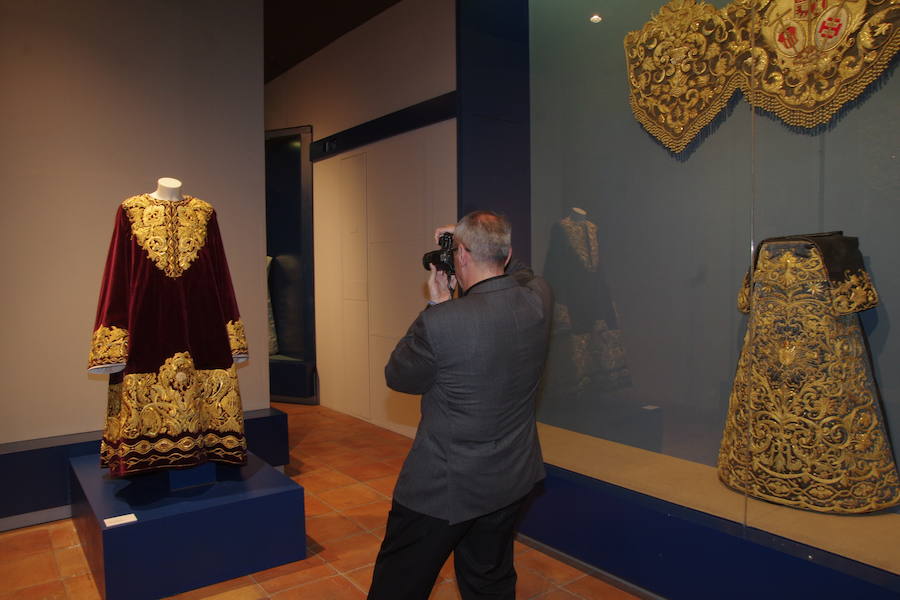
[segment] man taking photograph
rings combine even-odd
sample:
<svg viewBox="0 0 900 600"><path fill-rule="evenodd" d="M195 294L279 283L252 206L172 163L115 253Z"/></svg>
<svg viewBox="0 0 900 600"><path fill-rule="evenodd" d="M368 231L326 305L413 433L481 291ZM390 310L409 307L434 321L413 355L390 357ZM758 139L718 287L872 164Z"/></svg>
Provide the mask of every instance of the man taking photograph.
<svg viewBox="0 0 900 600"><path fill-rule="evenodd" d="M516 520L532 487L545 476L535 419L535 404L547 351L553 298L548 284L523 265L511 259L511 227L507 220L493 212L479 211L466 215L457 225L439 228L435 233L436 242L441 233L453 233L453 275L432 265L428 283L430 301L395 348L385 369L387 385L397 391L421 395L421 417L416 437L397 481L383 544L377 557L369 600L426 600L449 553L454 552L455 573L463 600L490 598L515 600L516 574L513 563L513 544ZM451 296L456 283L462 292L456 299Z"/></svg>

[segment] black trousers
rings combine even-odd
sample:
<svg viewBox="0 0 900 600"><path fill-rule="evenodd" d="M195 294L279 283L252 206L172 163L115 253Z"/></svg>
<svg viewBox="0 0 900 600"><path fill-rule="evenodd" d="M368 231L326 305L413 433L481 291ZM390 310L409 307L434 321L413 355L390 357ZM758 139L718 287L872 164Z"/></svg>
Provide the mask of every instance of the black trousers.
<svg viewBox="0 0 900 600"><path fill-rule="evenodd" d="M463 600L515 600L516 573L513 562L514 529L525 498L508 506L471 520L452 525L447 521L416 512L394 501L388 517L386 533L375 564L372 584L368 596L368 600L427 600L441 568L453 551L457 582Z"/></svg>

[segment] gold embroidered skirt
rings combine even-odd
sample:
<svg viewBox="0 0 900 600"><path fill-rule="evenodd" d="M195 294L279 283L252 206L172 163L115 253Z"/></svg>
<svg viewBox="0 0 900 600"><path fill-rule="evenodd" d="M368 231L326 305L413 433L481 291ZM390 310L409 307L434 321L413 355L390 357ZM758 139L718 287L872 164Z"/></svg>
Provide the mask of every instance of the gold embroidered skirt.
<svg viewBox="0 0 900 600"><path fill-rule="evenodd" d="M857 313L840 314L836 309L864 292L855 283L868 278L864 271L848 276L855 284L844 299L831 282L817 246L801 241L763 242L745 302L749 301L750 317L734 380L718 462L719 477L727 486L753 497L797 508L830 513L864 513L900 504L900 482L885 428L870 359Z"/></svg>
<svg viewBox="0 0 900 600"><path fill-rule="evenodd" d="M246 443L243 432L243 414L235 368L202 370L195 368L191 355L183 351L167 359L157 373L135 373L125 375L121 382L110 385L105 429L101 445L101 465L110 468L111 475L118 476L162 468L190 467L209 460L242 465L246 459Z"/></svg>

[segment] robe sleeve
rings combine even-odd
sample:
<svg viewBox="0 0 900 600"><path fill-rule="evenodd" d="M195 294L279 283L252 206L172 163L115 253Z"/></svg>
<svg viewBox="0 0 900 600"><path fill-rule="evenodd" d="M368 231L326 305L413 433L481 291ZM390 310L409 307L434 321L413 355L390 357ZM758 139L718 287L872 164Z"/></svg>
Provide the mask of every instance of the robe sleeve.
<svg viewBox="0 0 900 600"><path fill-rule="evenodd" d="M221 237L217 222L217 217L214 211L207 224L207 242L213 261L218 295L225 321L224 325L227 329L233 361L239 363L248 360L249 354L244 327L239 312Z"/></svg>
<svg viewBox="0 0 900 600"><path fill-rule="evenodd" d="M749 314L750 310L752 287L752 276L750 271L748 270L743 279L738 295L737 301L738 311Z"/></svg>
<svg viewBox="0 0 900 600"><path fill-rule="evenodd" d="M118 372L124 369L128 360L129 342L128 317L129 309L130 254L132 249L130 221L121 205L118 210L103 276L88 362L88 371L97 374L105 374Z"/></svg>

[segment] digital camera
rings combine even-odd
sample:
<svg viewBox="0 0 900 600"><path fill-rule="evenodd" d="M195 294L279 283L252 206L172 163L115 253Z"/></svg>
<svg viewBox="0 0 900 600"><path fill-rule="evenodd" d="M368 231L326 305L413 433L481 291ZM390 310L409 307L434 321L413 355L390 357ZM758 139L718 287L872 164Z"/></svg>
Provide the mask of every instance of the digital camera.
<svg viewBox="0 0 900 600"><path fill-rule="evenodd" d="M441 250L436 250L425 253L422 258L423 267L427 270L430 270L430 265L434 265L437 270L445 272L448 276L455 274L452 248L453 244L453 234L449 232L445 232L439 236L438 243Z"/></svg>

